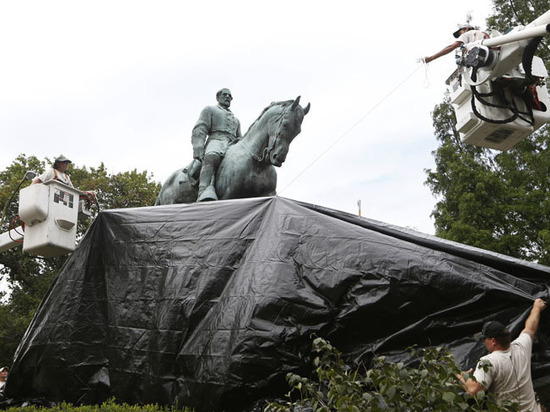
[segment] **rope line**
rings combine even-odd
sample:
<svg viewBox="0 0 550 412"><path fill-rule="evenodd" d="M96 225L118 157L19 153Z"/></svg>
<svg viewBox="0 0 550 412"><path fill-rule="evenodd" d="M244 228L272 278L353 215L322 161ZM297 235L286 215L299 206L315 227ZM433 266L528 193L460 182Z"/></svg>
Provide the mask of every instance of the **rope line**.
<svg viewBox="0 0 550 412"><path fill-rule="evenodd" d="M310 168L322 157L327 153L335 146L354 129L368 116L385 101L399 88L411 78L418 70L422 68L422 65L419 65L400 82L395 86L365 114L351 126L347 130L312 161L297 175L280 191L277 193L282 193L302 175Z"/></svg>

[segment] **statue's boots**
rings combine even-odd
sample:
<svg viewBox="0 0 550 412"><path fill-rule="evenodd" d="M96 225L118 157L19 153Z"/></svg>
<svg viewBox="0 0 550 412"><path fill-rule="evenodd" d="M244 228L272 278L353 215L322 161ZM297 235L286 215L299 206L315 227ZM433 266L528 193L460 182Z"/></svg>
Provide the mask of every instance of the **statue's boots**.
<svg viewBox="0 0 550 412"><path fill-rule="evenodd" d="M205 156L203 164L201 169L199 181L199 188L197 202L205 201L218 200L217 195L215 191L214 185L214 181L215 173L221 161L221 157L218 154L210 153Z"/></svg>

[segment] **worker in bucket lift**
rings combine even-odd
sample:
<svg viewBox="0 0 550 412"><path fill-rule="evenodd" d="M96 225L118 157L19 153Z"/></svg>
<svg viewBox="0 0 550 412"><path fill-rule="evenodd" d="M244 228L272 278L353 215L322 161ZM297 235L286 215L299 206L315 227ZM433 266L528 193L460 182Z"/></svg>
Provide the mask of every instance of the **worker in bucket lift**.
<svg viewBox="0 0 550 412"><path fill-rule="evenodd" d="M66 172L68 167L72 162L62 154L57 157L54 160L53 166L45 172L34 179L31 184L44 183L52 180L56 180L71 187L75 187L71 181L69 176ZM92 203L96 200L96 195L95 191L86 191L85 199L87 197L89 202Z"/></svg>
<svg viewBox="0 0 550 412"><path fill-rule="evenodd" d="M71 161L63 155L61 155L54 159L53 166L45 172L33 180L31 184L42 183L52 180L56 180L69 186L74 187L66 171Z"/></svg>
<svg viewBox="0 0 550 412"><path fill-rule="evenodd" d="M421 59L423 62L428 63L440 57L448 54L454 50L458 48L473 42L485 39L489 37L487 33L477 29L473 26L469 24L463 24L458 27L458 29L452 34L457 40L432 56L428 56Z"/></svg>

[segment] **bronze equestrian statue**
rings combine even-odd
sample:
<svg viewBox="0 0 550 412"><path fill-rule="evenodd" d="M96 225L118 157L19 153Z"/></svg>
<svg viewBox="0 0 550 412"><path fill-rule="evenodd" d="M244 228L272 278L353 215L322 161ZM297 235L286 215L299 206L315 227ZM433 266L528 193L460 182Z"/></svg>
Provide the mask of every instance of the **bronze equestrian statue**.
<svg viewBox="0 0 550 412"><path fill-rule="evenodd" d="M211 185L205 188L203 196L209 200L243 198L276 195L277 177L275 167L280 167L286 159L290 143L301 132L301 124L305 115L309 112L310 104L303 108L299 105L300 97L293 100L274 102L264 109L243 137L239 139L235 127L235 137L229 140L225 155L221 158L213 179L206 177ZM191 203L197 200L202 171L198 172L202 163L196 158L201 156L200 150L194 151L194 160L188 167L176 170L165 182L157 198L156 205L161 205L179 203ZM206 154L208 146L208 141L204 150ZM221 146L216 142L217 150Z"/></svg>

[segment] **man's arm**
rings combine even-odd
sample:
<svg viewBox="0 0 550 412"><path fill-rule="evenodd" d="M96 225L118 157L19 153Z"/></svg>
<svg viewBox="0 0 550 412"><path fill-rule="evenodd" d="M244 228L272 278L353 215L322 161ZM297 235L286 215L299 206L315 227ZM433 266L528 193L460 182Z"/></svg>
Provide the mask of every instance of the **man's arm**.
<svg viewBox="0 0 550 412"><path fill-rule="evenodd" d="M539 324L541 312L546 308L546 302L539 298L534 301L530 314L525 323L525 327L522 333L526 333L530 335L533 340L534 338Z"/></svg>
<svg viewBox="0 0 550 412"><path fill-rule="evenodd" d="M202 111L196 124L193 129L191 138L192 142L193 150L193 155L194 159L202 160L204 156L205 148L206 138L211 129L212 125L212 115L209 107L205 107Z"/></svg>
<svg viewBox="0 0 550 412"><path fill-rule="evenodd" d="M467 379L466 381L462 375L463 374L457 374L456 376L462 384L464 388L470 395L475 396L479 391L484 390L484 388L482 384L481 384L477 381L471 378ZM473 369L470 369L470 370L465 373L471 373Z"/></svg>
<svg viewBox="0 0 550 412"><path fill-rule="evenodd" d="M31 184L35 184L42 183L46 182L52 179L54 179L55 175L53 172L53 168L49 169L45 172L35 178L31 183Z"/></svg>
<svg viewBox="0 0 550 412"><path fill-rule="evenodd" d="M446 47L437 53L431 56L425 57L424 59L425 63L429 63L434 60L451 52L462 45L464 43L461 41L455 41L455 42Z"/></svg>

